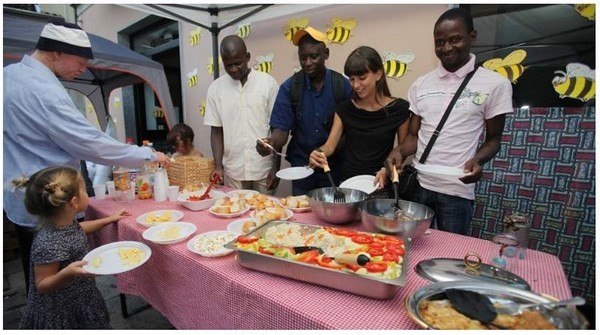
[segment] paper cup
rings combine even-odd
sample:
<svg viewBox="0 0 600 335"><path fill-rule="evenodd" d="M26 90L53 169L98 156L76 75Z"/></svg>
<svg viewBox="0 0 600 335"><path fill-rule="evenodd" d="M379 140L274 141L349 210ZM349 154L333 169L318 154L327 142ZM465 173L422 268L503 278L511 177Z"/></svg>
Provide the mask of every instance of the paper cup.
<svg viewBox="0 0 600 335"><path fill-rule="evenodd" d="M102 183L103 184L99 184L93 185L94 192L97 199L101 200L105 199L106 193L106 184Z"/></svg>
<svg viewBox="0 0 600 335"><path fill-rule="evenodd" d="M175 186L177 185L173 186L168 186L167 191L167 196L169 201L172 202L176 202L178 198L179 192L179 186Z"/></svg>
<svg viewBox="0 0 600 335"><path fill-rule="evenodd" d="M107 181L106 184L106 186L108 190L108 194L110 198L115 198L116 194L116 191L114 181Z"/></svg>

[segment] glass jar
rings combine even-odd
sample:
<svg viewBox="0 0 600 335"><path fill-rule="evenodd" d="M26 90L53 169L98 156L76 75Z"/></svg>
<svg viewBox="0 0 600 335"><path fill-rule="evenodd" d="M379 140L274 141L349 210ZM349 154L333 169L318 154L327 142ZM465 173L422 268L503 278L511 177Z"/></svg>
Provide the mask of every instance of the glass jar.
<svg viewBox="0 0 600 335"><path fill-rule="evenodd" d="M115 185L115 200L125 202L129 201L131 191L131 186L129 173L129 169L125 167L121 167L115 166L113 169L113 181Z"/></svg>

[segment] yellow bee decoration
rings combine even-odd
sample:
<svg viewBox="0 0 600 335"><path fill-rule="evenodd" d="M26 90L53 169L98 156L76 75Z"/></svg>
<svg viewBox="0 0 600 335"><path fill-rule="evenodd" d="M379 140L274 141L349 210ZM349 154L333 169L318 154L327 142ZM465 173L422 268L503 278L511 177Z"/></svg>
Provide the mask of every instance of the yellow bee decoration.
<svg viewBox="0 0 600 335"><path fill-rule="evenodd" d="M155 106L153 113L153 116L156 118L162 118L164 117L164 113L162 109L158 106Z"/></svg>
<svg viewBox="0 0 600 335"><path fill-rule="evenodd" d="M590 21L594 21L595 19L595 4L575 4L574 7L577 12L583 17L588 19Z"/></svg>
<svg viewBox="0 0 600 335"><path fill-rule="evenodd" d="M212 56L210 56L208 62L207 67L207 71L210 76L213 76L214 74L214 61ZM222 69L223 65L222 60L219 56L219 69Z"/></svg>
<svg viewBox="0 0 600 335"><path fill-rule="evenodd" d="M191 31L190 30L188 42L191 47L195 46L199 44L201 37L201 29L202 28L198 27L197 28Z"/></svg>
<svg viewBox="0 0 600 335"><path fill-rule="evenodd" d="M190 87L195 87L198 82L198 70L199 69L195 68L190 72L189 71L186 75L187 79L187 85Z"/></svg>
<svg viewBox="0 0 600 335"><path fill-rule="evenodd" d="M199 111L202 116L204 116L206 111L206 100L202 100L201 104L199 106Z"/></svg>
<svg viewBox="0 0 600 335"><path fill-rule="evenodd" d="M589 68L587 65L579 63L571 63L566 65L566 72L560 71L555 71L555 74L559 74L559 76L555 76L552 81L555 90L561 99L566 97L580 100L584 102L595 98L595 71Z"/></svg>
<svg viewBox="0 0 600 335"><path fill-rule="evenodd" d="M236 35L241 38L244 39L249 36L249 35L251 32L251 25L250 23L247 23L239 25L236 31Z"/></svg>
<svg viewBox="0 0 600 335"><path fill-rule="evenodd" d="M409 52L404 52L398 55L391 51L384 52L384 71L387 77L398 79L404 75L408 69L408 64L412 62L415 57L413 53Z"/></svg>
<svg viewBox="0 0 600 335"><path fill-rule="evenodd" d="M522 49L519 49L512 52L504 58L496 58L490 59L486 61L482 64L483 67L496 72L500 74L510 80L513 84L516 83L518 78L523 74L527 67L520 64L526 57L527 55L526 51Z"/></svg>
<svg viewBox="0 0 600 335"><path fill-rule="evenodd" d="M297 20L289 20L284 28L284 34L285 38L289 41L292 41L292 39L294 35L297 31L307 27L309 24L309 19L304 17Z"/></svg>
<svg viewBox="0 0 600 335"><path fill-rule="evenodd" d="M327 26L329 27L326 32L328 40L334 43L343 44L351 37L352 30L356 27L357 23L356 19L352 18L348 18L343 20L335 16L332 20L332 24Z"/></svg>
<svg viewBox="0 0 600 335"><path fill-rule="evenodd" d="M263 56L259 56L256 58L256 62L254 66L254 69L261 72L270 73L273 67L273 63L274 55L271 53L268 54Z"/></svg>

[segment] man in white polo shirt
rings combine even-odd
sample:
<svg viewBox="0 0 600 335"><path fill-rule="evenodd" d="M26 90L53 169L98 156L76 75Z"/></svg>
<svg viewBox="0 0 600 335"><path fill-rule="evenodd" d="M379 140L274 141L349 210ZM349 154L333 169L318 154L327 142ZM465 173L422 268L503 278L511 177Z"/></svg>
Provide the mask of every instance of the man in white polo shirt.
<svg viewBox="0 0 600 335"><path fill-rule="evenodd" d="M262 157L255 150L256 139L267 137L269 133L269 122L272 110L278 91L278 85L275 79L269 74L253 70L247 66L250 55L243 40L234 34L223 38L220 47L220 51L224 68L228 75L219 77L209 87L207 95L206 112L204 121L205 125L211 126L211 146L215 163L215 169L210 178L217 176L229 186L239 189L252 189L265 194L273 194L278 183L275 173L272 169L273 161L272 157Z"/></svg>
<svg viewBox="0 0 600 335"><path fill-rule="evenodd" d="M437 229L466 235L472 218L475 183L482 177L482 165L494 157L499 150L506 114L513 112L512 99L512 88L509 80L494 72L483 68L479 68L458 99L429 154L424 164L460 168L469 175L462 177L419 171L418 176L419 185L410 200L427 206L434 210ZM447 11L441 15L435 24L434 33L435 54L441 60L438 68L417 79L409 89L408 98L413 115L410 122L409 136L402 145L395 148L390 154L386 162L388 166L396 165L399 169L403 160L410 155L415 154L414 161L418 161L451 100L466 75L474 69L476 60L470 49L477 36L471 15L462 9L455 8ZM479 139L485 128L485 139L482 145L478 148Z"/></svg>

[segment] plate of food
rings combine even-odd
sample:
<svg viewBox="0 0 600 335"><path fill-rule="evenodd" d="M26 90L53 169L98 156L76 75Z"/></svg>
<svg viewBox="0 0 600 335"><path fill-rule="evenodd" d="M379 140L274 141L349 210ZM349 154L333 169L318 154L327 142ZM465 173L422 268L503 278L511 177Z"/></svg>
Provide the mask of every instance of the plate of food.
<svg viewBox="0 0 600 335"><path fill-rule="evenodd" d="M311 210L309 199L308 195L301 195L297 196L289 196L281 199L280 204L286 208L294 212L306 212Z"/></svg>
<svg viewBox="0 0 600 335"><path fill-rule="evenodd" d="M268 208L261 210L255 210L250 212L250 216L257 221L258 224L261 225L266 222L272 220L288 220L293 216L294 212L281 206L274 207Z"/></svg>
<svg viewBox="0 0 600 335"><path fill-rule="evenodd" d="M230 231L212 231L200 234L189 240L186 247L192 252L205 257L217 257L224 256L234 251L224 247L224 245L236 239L240 234Z"/></svg>
<svg viewBox="0 0 600 335"><path fill-rule="evenodd" d="M247 205L254 209L262 209L279 205L280 202L277 198L268 196L264 194L258 193L257 194L253 194L249 197L245 195L244 199Z"/></svg>
<svg viewBox="0 0 600 335"><path fill-rule="evenodd" d="M154 226L144 231L142 235L143 238L157 244L172 244L180 242L187 238L196 231L196 227L194 224L187 222L170 222Z"/></svg>
<svg viewBox="0 0 600 335"><path fill-rule="evenodd" d="M463 169L458 167L453 167L438 165L424 164L414 163L414 167L420 172L429 174L446 175L450 176L463 177L468 175L471 173L465 173Z"/></svg>
<svg viewBox="0 0 600 335"><path fill-rule="evenodd" d="M314 173L314 169L304 166L298 166L296 167L292 167L280 170L275 174L278 178L286 180L296 180L306 178Z"/></svg>
<svg viewBox="0 0 600 335"><path fill-rule="evenodd" d="M226 193L226 196L232 197L236 197L236 196L243 199L253 197L261 193L259 192L254 190L242 189L237 189L239 190L234 190Z"/></svg>
<svg viewBox="0 0 600 335"><path fill-rule="evenodd" d="M120 241L107 244L94 249L84 256L83 260L89 263L82 268L90 273L98 275L110 275L117 274L135 269L145 263L151 256L151 249L144 243L133 241Z"/></svg>
<svg viewBox="0 0 600 335"><path fill-rule="evenodd" d="M252 230L253 229L259 226L255 219L251 218L243 218L235 220L228 224L227 229L229 231L240 234L245 234Z"/></svg>
<svg viewBox="0 0 600 335"><path fill-rule="evenodd" d="M167 209L165 210L157 210L146 213L141 215L136 218L136 222L147 227L151 227L157 225L169 222L179 221L185 215L180 211Z"/></svg>
<svg viewBox="0 0 600 335"><path fill-rule="evenodd" d="M214 215L218 217L225 218L232 218L240 216L246 213L250 208L245 202L243 198L241 198L234 196L225 196L218 199L213 206L209 208L209 212Z"/></svg>
<svg viewBox="0 0 600 335"><path fill-rule="evenodd" d="M377 182L374 186L375 176L367 175L358 175L360 176L355 176L346 180L340 184L340 188L346 188L359 190L364 192L370 194L376 190L379 185Z"/></svg>

